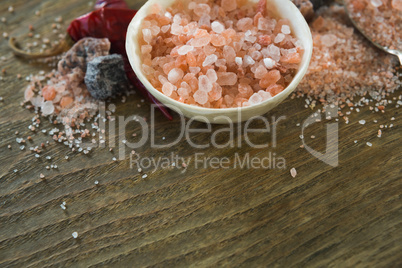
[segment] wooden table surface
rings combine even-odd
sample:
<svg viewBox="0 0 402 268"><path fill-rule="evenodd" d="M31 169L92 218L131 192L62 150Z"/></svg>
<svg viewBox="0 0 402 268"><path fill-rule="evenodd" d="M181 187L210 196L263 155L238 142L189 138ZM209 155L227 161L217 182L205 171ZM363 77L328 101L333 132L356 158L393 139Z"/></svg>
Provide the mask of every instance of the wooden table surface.
<svg viewBox="0 0 402 268"><path fill-rule="evenodd" d="M50 130L53 126L44 119L39 130L33 132L28 129L34 113L20 106L27 83L24 78L45 68L15 58L7 46L7 39L0 37L1 69L7 69L0 84L0 125L0 267L94 266L131 267L153 266L162 267L214 266L273 267L305 266L313 267L397 267L402 265L401 152L401 131L402 117L394 99L384 113L374 113L364 106L349 115L349 125L341 117L339 121L339 166L333 167L317 159L300 146L301 124L316 110L306 109L304 99L288 99L265 116L271 121L271 116L286 116L277 126L277 146L260 149L253 148L244 143L245 135L239 135L243 143L240 147L193 149L185 139L170 148L154 149L148 143L135 151L142 157L170 157L171 153L184 157L194 157L196 152L206 157L228 157L233 164L236 155L263 158L274 154L286 160L286 169L211 168L195 167L194 162L189 164L186 170L177 168L137 171L137 167L131 169L129 159L113 161L112 157L118 157L116 149L111 152L106 148L96 148L88 155L73 153L64 145L53 142L49 135L42 133L42 129ZM0 22L1 33L6 32L11 36L27 36L30 23L41 36L55 39L51 26L57 16L63 16L63 32L71 19L90 10L93 3L77 0L1 0L0 17L5 17L7 22ZM127 102L115 101L117 108L115 116L135 115L150 118L150 106L137 94L127 98ZM156 140L165 144L178 136L180 127L179 116L170 122L157 112L155 126ZM322 153L325 149L326 126L337 121L324 121L309 127L305 134L306 144ZM28 148L51 140L39 159ZM126 131L127 137L142 133L139 124L129 124ZM251 139L262 143L271 141L271 136L261 133L254 133ZM211 134L200 133L191 137L199 143L209 143ZM26 149L20 151L16 138L25 138L32 136L33 142L27 141ZM130 0L130 7L139 8L143 1ZM385 125L381 139L376 136L380 124ZM289 171L294 167L298 175L293 179ZM223 134L217 138L222 142L227 141L227 135ZM58 165L57 169L45 170L47 165ZM262 122L253 122L252 127L262 127ZM11 4L14 8L14 14L6 11ZM401 90L389 97L399 98ZM206 127L200 123L194 123L193 127ZM59 206L66 201L66 211ZM78 233L77 240L72 237L73 231ZM215 132L223 126L213 126ZM45 176L44 181L39 177L42 172ZM24 79L17 79L17 74L21 74ZM363 118L367 124L358 124ZM372 148L365 143L372 142Z"/></svg>

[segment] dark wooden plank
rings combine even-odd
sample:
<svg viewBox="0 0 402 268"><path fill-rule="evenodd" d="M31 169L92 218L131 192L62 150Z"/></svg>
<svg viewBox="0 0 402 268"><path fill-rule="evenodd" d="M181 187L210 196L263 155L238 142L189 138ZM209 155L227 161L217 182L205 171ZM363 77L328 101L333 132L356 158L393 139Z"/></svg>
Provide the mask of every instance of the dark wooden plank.
<svg viewBox="0 0 402 268"><path fill-rule="evenodd" d="M30 64L14 58L7 46L7 41L1 38L0 51L5 60L0 63L8 71L1 82L0 94L5 99L0 104L0 266L19 267L72 266L153 266L158 267L175 266L302 266L395 267L401 265L401 153L400 108L395 107L396 101L389 105L385 113L374 113L364 106L359 113L353 111L348 125L339 117L339 167L332 167L315 158L301 147L301 127L295 124L303 122L313 111L305 108L303 99L289 99L265 116L271 121L271 116L287 118L278 124L276 148L255 149L245 144L244 135L239 135L243 146L231 148L194 150L184 139L170 148L152 149L148 143L135 151L143 157L170 157L172 152L183 157L194 157L194 153L203 153L205 157L229 157L232 165L236 155L264 158L274 153L286 160L286 169L249 169L233 168L225 169L197 168L192 161L186 170L174 168L167 170L143 170L149 176L143 179L136 167L130 169L129 148L123 161L113 161L111 157L118 157L117 148L112 152L105 148L97 148L88 155L71 153L67 147L53 141L49 136L38 131L33 133L27 128L34 114L19 106L27 82L16 78L19 73L24 77L47 67ZM36 33L52 38L51 26L56 16L63 16L63 28L73 18L91 9L91 5L84 1L18 1L5 0L0 7L0 17L7 17L7 23L0 23L0 30L14 36L26 35L30 24L34 25ZM116 116L136 115L150 119L150 106L138 95L131 95L124 104L116 100ZM156 141L166 144L180 134L180 121L178 116L171 122L156 114ZM305 134L306 144L320 151L325 150L327 124L337 122L324 120L308 128ZM20 151L15 138L33 136L33 143L27 142L27 147L50 141L43 155L38 160L28 150ZM129 123L126 134L130 142L132 133L141 134L140 126ZM252 141L271 142L272 135L254 134ZM210 134L198 134L191 137L202 143L210 141ZM383 130L382 138L376 137L380 124L395 126ZM299 174L293 179L288 171L294 166ZM51 129L52 125L44 120L40 129ZM58 169L47 171L45 166L57 163ZM142 1L129 1L131 7L138 8ZM228 134L222 134L217 140L224 142L228 141ZM14 15L6 12L9 5L14 5ZM65 211L59 207L64 200L68 205ZM262 122L253 122L252 127L262 127ZM71 236L74 231L79 232L78 240ZM358 124L359 119L366 119L366 125ZM46 180L40 180L39 173L45 174ZM223 126L212 126L214 132ZM400 90L392 96L398 99ZM372 143L372 148L366 145L367 140ZM35 15L35 10L40 10L40 16ZM200 122L193 126L204 127Z"/></svg>

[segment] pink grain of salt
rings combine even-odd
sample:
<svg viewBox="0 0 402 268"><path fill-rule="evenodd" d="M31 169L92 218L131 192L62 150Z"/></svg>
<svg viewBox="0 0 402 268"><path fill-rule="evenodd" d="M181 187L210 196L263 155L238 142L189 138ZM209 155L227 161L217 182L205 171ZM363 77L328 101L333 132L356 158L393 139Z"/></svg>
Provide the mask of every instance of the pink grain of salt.
<svg viewBox="0 0 402 268"><path fill-rule="evenodd" d="M183 103L209 108L220 108L243 107L258 104L271 98L282 91L291 81L298 68L303 50L298 40L292 34L292 30L288 21L280 18L273 18L265 15L266 0L261 0L258 5L251 1L223 0L219 1L209 0L183 0L177 2L167 9L155 8L159 12L148 15L143 21L141 47L143 58L142 66L145 74L154 87L167 96Z"/></svg>

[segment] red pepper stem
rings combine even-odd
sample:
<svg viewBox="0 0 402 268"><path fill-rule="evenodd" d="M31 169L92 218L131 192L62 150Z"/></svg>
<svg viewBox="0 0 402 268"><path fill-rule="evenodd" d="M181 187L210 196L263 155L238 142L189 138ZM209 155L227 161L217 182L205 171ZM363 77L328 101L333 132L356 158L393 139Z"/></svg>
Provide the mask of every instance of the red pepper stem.
<svg viewBox="0 0 402 268"><path fill-rule="evenodd" d="M38 59L56 56L59 55L64 52L68 51L74 44L75 43L69 35L66 35L65 38L60 41L59 44L53 47L49 50L41 53L33 53L27 52L19 48L16 38L12 37L10 38L9 42L9 46L12 50L15 55L26 59Z"/></svg>

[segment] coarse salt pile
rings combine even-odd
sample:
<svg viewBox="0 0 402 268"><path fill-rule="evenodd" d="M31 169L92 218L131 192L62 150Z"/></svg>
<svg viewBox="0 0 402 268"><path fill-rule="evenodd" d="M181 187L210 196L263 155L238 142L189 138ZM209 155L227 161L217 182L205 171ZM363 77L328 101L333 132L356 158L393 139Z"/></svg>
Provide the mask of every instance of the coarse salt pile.
<svg viewBox="0 0 402 268"><path fill-rule="evenodd" d="M313 38L313 53L308 72L298 86L296 95L301 96L306 96L310 99L316 99L323 103L334 103L343 106L347 102L349 106L353 106L352 100L359 102L362 98L367 102L369 96L375 100L379 106L385 106L387 103L386 96L399 88L402 85L395 67L398 66L396 57L387 54L374 47L371 43L362 36L356 33L354 28L347 17L343 6L335 5L321 8L317 13L317 17L310 25Z"/></svg>
<svg viewBox="0 0 402 268"><path fill-rule="evenodd" d="M89 93L84 82L87 63L96 57L109 55L110 43L107 39L85 38L76 43L66 54L64 54L58 65L58 69L51 72L45 75L43 71L40 75L32 76L29 84L25 91L25 102L30 102L35 109L41 112L42 116L53 116L54 121L61 123L71 132L71 127L77 126L85 122L85 120L95 116L99 108L98 102Z"/></svg>
<svg viewBox="0 0 402 268"><path fill-rule="evenodd" d="M385 47L402 51L402 0L346 0L345 2L350 14L359 27L374 41Z"/></svg>
<svg viewBox="0 0 402 268"><path fill-rule="evenodd" d="M275 20L272 15L266 15L266 0L262 0L257 4L244 1L228 0L215 1L211 0L198 0L196 1L178 1L171 7L164 10L159 5L154 5L150 14L144 20L142 26L143 41L141 40L142 65L143 71L153 86L167 96L183 103L209 108L219 108L242 107L255 105L271 98L282 91L292 80L299 66L303 51L300 41L292 35L289 21L285 19Z"/></svg>

